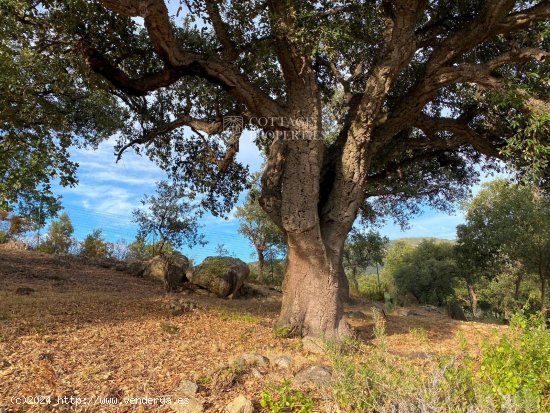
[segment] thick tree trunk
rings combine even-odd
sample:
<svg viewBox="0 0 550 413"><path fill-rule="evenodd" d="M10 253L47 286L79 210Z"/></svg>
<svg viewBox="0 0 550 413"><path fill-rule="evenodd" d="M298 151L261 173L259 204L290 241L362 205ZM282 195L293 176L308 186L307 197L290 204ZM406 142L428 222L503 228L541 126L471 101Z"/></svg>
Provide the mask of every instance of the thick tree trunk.
<svg viewBox="0 0 550 413"><path fill-rule="evenodd" d="M267 165L262 178L262 196L260 200L262 206L274 221L287 235L288 257L283 286L283 298L280 316L275 327L285 329L290 336L316 336L337 341L351 334L351 330L343 318L343 303L349 298L349 287L343 269L342 255L345 239L351 227L357 212L346 216L346 220L336 226L332 219L322 219L320 181L325 148L321 139L303 139L300 134L294 139L286 133L271 144Z"/></svg>
<svg viewBox="0 0 550 413"><path fill-rule="evenodd" d="M317 235L311 232L296 234L289 234L288 251L288 265L283 286L283 299L281 313L275 328L286 328L290 336L319 336L331 340L338 340L350 334L350 330L343 318L343 304L340 293L340 274L339 267L333 265Z"/></svg>
<svg viewBox="0 0 550 413"><path fill-rule="evenodd" d="M256 249L258 257L258 267L259 279L262 283L266 281L265 279L264 270L265 264L264 251L262 247L257 246Z"/></svg>
<svg viewBox="0 0 550 413"><path fill-rule="evenodd" d="M474 287L472 284L468 283L467 285L468 293L472 311L472 315L474 319L477 318L477 302L478 302Z"/></svg>

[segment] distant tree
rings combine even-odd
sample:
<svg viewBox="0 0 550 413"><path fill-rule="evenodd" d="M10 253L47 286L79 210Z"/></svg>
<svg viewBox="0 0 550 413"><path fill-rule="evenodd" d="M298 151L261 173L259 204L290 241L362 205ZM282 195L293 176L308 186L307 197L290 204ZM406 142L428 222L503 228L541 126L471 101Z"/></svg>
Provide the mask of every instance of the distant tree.
<svg viewBox="0 0 550 413"><path fill-rule="evenodd" d="M497 269L500 265L496 246L492 244L490 239L481 235L479 225L484 223L471 219L468 225L461 225L457 226L457 242L455 249L457 259L460 264L459 270L460 276L465 282L470 303L473 318L477 317L478 298L477 295L477 286L484 277L489 281L498 273Z"/></svg>
<svg viewBox="0 0 550 413"><path fill-rule="evenodd" d="M357 277L357 271L370 266L377 266L378 286L380 289L380 283L378 271L378 266L383 264L389 243L389 238L381 236L378 232L371 231L365 232L357 229L353 229L348 236L348 240L344 247L344 267L350 269L350 277L354 291L358 294L359 288Z"/></svg>
<svg viewBox="0 0 550 413"><path fill-rule="evenodd" d="M50 223L46 239L38 248L44 252L57 254L62 253L68 253L73 241L72 236L74 229L68 214L65 212L60 215L59 219L55 220Z"/></svg>
<svg viewBox="0 0 550 413"><path fill-rule="evenodd" d="M127 259L134 260L147 260L153 258L161 249L160 242L152 243L147 243L145 238L138 235L135 241L128 245L128 250ZM170 243L163 243L162 250L164 254L168 255L172 254L174 250Z"/></svg>
<svg viewBox="0 0 550 413"><path fill-rule="evenodd" d="M267 213L263 210L258 201L260 197L261 190L258 184L259 176L255 176L255 183L249 191L243 204L237 208L235 216L240 220L239 232L247 238L255 249L258 259L258 269L260 280L265 281L264 270L266 255L269 251L270 256L277 255L276 252L285 251L286 240L283 233L273 222Z"/></svg>
<svg viewBox="0 0 550 413"><path fill-rule="evenodd" d="M80 255L90 258L103 258L107 257L107 245L104 239L102 231L99 229L94 229L91 233L86 236L81 245Z"/></svg>
<svg viewBox="0 0 550 413"><path fill-rule="evenodd" d="M541 308L545 309L546 285L550 276L550 199L548 195L532 186L519 185L503 180L497 180L486 184L467 206L466 223L458 228L458 249L466 251L461 255L471 257L465 262L473 262L471 267L485 268L493 263L497 263L501 266L516 261L520 263L522 271L517 271L516 292L517 297L523 276L527 272L537 274L539 280Z"/></svg>
<svg viewBox="0 0 550 413"><path fill-rule="evenodd" d="M185 244L191 247L197 244L207 244L202 235L198 233L198 219L200 212L196 204L192 203L194 195L186 190L181 186L163 181L157 182L156 194L152 196L145 195L141 202L144 208L133 210L134 220L139 225L138 236L144 239L152 235L155 240L154 244L156 254L166 253L166 245L170 244L173 248L179 248Z"/></svg>
<svg viewBox="0 0 550 413"><path fill-rule="evenodd" d="M409 247L390 267L390 274L399 294L412 293L420 303L427 303L437 305L444 305L454 294L454 288L458 274L458 269L452 244L448 242L438 242L431 240L424 240L416 247Z"/></svg>
<svg viewBox="0 0 550 413"><path fill-rule="evenodd" d="M125 239L120 239L115 242L107 242L107 255L120 261L123 261L127 259L129 252L129 245Z"/></svg>

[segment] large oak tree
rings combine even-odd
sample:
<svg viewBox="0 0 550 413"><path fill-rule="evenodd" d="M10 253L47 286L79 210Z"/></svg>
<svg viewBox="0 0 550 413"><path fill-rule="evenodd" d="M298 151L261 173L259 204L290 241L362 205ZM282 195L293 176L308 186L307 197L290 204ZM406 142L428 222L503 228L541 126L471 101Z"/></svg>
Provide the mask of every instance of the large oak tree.
<svg viewBox="0 0 550 413"><path fill-rule="evenodd" d="M342 293L346 288L341 258L345 239L359 213L368 220L383 212L402 218L422 200L442 208L464 194L465 188L476 179L480 162L490 168L492 159L507 157L523 175L536 172L540 184L546 184L548 151L548 29L550 1L496 0L430 0L314 1L286 0L230 1L208 0L167 4L161 0L42 1L4 0L2 6L3 46L16 51L11 57L16 65L21 56L37 56L44 74L55 69L60 76L33 75L28 88L50 106L76 98L76 106L63 105L68 121L62 126L77 133L84 126L101 138L120 122L119 156L131 146L164 167L175 181L205 194L203 201L215 214L229 211L246 182L246 168L235 160L241 136L241 128L224 128L224 116L241 116L244 129L259 131L256 142L268 155L262 179L261 205L288 240L288 264L279 324L295 335L320 335L337 339L350 332L342 317ZM23 104L15 99L10 108ZM13 135L22 129L10 128Z"/></svg>

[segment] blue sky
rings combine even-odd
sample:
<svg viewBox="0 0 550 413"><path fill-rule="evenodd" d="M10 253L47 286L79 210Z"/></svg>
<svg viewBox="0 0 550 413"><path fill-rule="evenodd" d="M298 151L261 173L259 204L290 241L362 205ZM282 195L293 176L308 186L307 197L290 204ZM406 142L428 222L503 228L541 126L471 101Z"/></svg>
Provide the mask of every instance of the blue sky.
<svg viewBox="0 0 550 413"><path fill-rule="evenodd" d="M75 236L80 239L97 228L102 229L106 239L112 242L122 239L130 243L135 237L137 227L132 221L131 211L140 205L140 200L144 194L153 194L156 182L165 178L165 174L146 157L140 157L129 149L119 163L115 163L114 140L102 143L97 150L74 149L72 153L73 159L80 164L78 171L79 185L73 188L58 188L57 191L63 198L62 202L75 227ZM246 239L238 233L239 221L231 214L225 219L206 214L201 220L201 230L209 244L203 247L198 246L190 250L186 247L181 250L198 263L207 256L216 254L216 246L222 243L229 252L246 261L253 259L253 250ZM409 230L403 231L395 224L389 223L381 228L380 232L392 239L403 237L435 237L447 239L454 239L456 226L463 221L463 213L459 210L450 215L425 207L423 213L411 220ZM251 171L260 170L262 160L250 134L244 134L237 159L250 166ZM473 191L478 191L478 186Z"/></svg>

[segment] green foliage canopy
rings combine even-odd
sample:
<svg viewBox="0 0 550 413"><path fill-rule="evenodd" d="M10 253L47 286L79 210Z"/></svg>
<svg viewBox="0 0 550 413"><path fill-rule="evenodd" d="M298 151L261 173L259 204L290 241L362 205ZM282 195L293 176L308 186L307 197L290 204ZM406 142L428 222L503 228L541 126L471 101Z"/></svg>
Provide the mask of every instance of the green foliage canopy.
<svg viewBox="0 0 550 413"><path fill-rule="evenodd" d="M145 239L150 235L158 239L158 253L166 252L164 248L169 244L171 248L178 248L185 244L191 247L197 243L205 245L204 236L198 232L199 227L198 220L200 213L193 201L194 195L188 192L181 186L164 181L157 182L156 195L145 195L141 202L144 208L133 210L134 221L139 224L138 239Z"/></svg>
<svg viewBox="0 0 550 413"><path fill-rule="evenodd" d="M407 7L382 1L360 3L326 1L285 3L253 1L249 2L185 2L177 12L170 10L160 26L142 24L132 17L142 13L115 1L89 2L83 0L34 2L19 0L3 0L0 9L0 88L0 202L14 204L22 195L32 198L44 193L51 199L52 179L67 185L75 184L76 164L69 160L69 147L81 144L94 145L118 132L120 151L131 146L150 157L182 184L209 195L200 200L216 213L228 212L246 183L247 170L234 156L238 148L235 137L220 127L222 115L260 116L281 114L295 83L283 50L300 50L302 62L313 70L322 109L324 139L331 155L325 164L328 173L336 166L344 136L367 83L389 46L388 26ZM371 167L363 214L368 220L389 213L404 223L422 200L442 209L466 195L465 188L477 179L476 165L482 156L507 158L523 176L535 173L540 184L547 182L549 152L548 133L548 4L522 0L499 5L466 0L423 2L410 6L407 12L419 8L413 31L415 48L408 63L399 69L383 101L378 130L394 137L381 147ZM181 49L195 57L196 64L178 68L173 58ZM258 136L257 145L267 150L273 142L273 133ZM263 127L251 121L244 127L257 131ZM442 66L444 81L436 77L438 65ZM162 45L161 33L175 42ZM488 37L484 19L494 25ZM453 51L443 58L439 50ZM165 3L157 2L160 11Z"/></svg>
<svg viewBox="0 0 550 413"><path fill-rule="evenodd" d="M72 235L74 231L74 228L68 214L65 212L60 215L58 219L51 222L49 226L45 241L39 246L39 250L49 253L54 253L58 254L63 253L68 253L70 248L73 243Z"/></svg>
<svg viewBox="0 0 550 413"><path fill-rule="evenodd" d="M538 275L541 284L542 304L544 305L545 286L550 276L550 219L550 200L547 194L534 186L518 185L505 180L497 180L486 184L467 206L466 224L458 227L458 249L463 251L463 256L469 255L477 267L492 267L498 270L511 261L521 263L524 271Z"/></svg>
<svg viewBox="0 0 550 413"><path fill-rule="evenodd" d="M458 274L458 268L455 259L454 248L452 244L447 242L437 242L428 240L422 242L416 247L405 247L405 251L399 251L400 247L394 245L394 252L388 255L388 264L385 268L385 272L391 279L396 288L398 294L412 293L421 303L426 303L440 306L447 303L448 299L454 295L454 288Z"/></svg>

